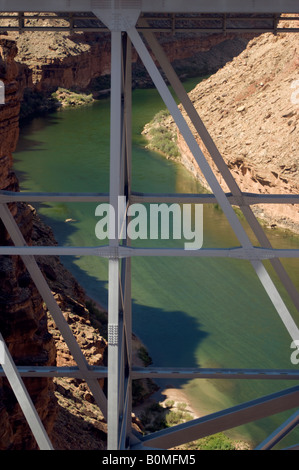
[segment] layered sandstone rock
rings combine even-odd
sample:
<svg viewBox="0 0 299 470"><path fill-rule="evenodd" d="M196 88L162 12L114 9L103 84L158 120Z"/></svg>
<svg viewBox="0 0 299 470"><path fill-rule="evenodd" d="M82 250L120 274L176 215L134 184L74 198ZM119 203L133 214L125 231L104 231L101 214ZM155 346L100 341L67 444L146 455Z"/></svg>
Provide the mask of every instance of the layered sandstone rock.
<svg viewBox="0 0 299 470"><path fill-rule="evenodd" d="M20 257L0 256L0 329L16 365L38 366L57 365L76 365L46 306L31 279ZM55 448L62 449L90 448L101 449L105 446L106 429L101 412L94 404L88 387L82 381L58 379L27 379L24 382ZM91 322L84 291L61 263L58 257L38 257L37 261L63 314L75 336L86 358L91 365L102 365L107 343ZM0 79L4 82L6 91L5 104L0 106L0 190L19 191L18 182L12 168L12 156L18 140L20 103L27 78L26 67L18 65L15 61L17 50L15 42L3 37L0 41ZM0 378L0 450L37 449L36 443L19 407L6 378ZM8 205L28 245L56 245L52 230L42 222L32 207L21 202ZM5 245L12 243L1 221L0 226L0 244ZM75 396L79 397L79 415L75 414L69 404L73 402ZM81 427L84 438L80 443L80 436L76 436ZM60 430L65 425L65 431Z"/></svg>
<svg viewBox="0 0 299 470"><path fill-rule="evenodd" d="M276 36L268 33L251 40L244 51L207 80L202 81L189 95L193 103L231 171L242 191L266 194L299 194L299 157L298 153L299 111L298 98L296 101L296 83L298 95L299 63L298 38L296 34L280 34ZM288 229L299 233L299 211L297 205L259 205L254 207L255 213L269 225ZM206 189L210 189L184 139L177 129L172 118L168 116L161 125L177 136L177 142L180 152L180 160L201 182ZM199 144L224 190L229 190L201 140L193 131ZM144 133L150 136L148 126Z"/></svg>
<svg viewBox="0 0 299 470"><path fill-rule="evenodd" d="M32 75L32 81L28 81L28 88L38 92L46 93L54 91L58 88L71 89L83 91L93 88L93 81L101 77L107 77L102 86L109 88L110 62L110 52L111 46L109 33L88 33L84 32L71 34L65 32L37 31L36 32L10 33L18 47L17 62L26 66ZM220 34L202 34L199 38L196 34L184 35L160 34L159 39L170 61L174 63L181 75L190 74L197 75L203 73L214 73L217 69L243 50L252 35L245 34L237 36L232 34ZM133 71L133 82L140 86L147 86L151 83L134 49L133 50L132 59L134 64ZM230 47L217 47L222 44L230 44Z"/></svg>
<svg viewBox="0 0 299 470"><path fill-rule="evenodd" d="M56 355L54 341L48 332L46 315L43 309L43 303L24 266L19 257L10 257L0 256L0 330L17 365L54 365ZM20 69L14 60L17 50L15 43L6 39L0 39L0 78L5 83L6 97L6 103L0 106L0 189L14 191L18 190L18 183L15 175L12 170L12 155L18 139L20 101L22 97L22 88L18 79L20 75ZM36 444L6 379L0 379L0 413L1 417L0 444L0 449L27 449L36 448ZM55 416L54 388L49 379L25 379L25 383L48 432L51 433ZM11 204L10 208L27 242L30 243L32 228L32 218L27 206L23 204ZM1 245L11 244L11 241L1 221L0 230L0 241Z"/></svg>

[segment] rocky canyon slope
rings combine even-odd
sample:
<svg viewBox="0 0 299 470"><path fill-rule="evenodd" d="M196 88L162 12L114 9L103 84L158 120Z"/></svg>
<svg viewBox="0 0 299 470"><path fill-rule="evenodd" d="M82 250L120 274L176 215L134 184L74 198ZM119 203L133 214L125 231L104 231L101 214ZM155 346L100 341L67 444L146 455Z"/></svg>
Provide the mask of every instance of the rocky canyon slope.
<svg viewBox="0 0 299 470"><path fill-rule="evenodd" d="M42 31L16 33L10 31L8 36L16 42L18 52L15 61L24 67L25 84L22 111L26 118L25 103L39 105L37 97L41 96L48 97L59 88L69 90L92 93L95 98L99 97L110 89L110 35L106 33L77 32L72 35L66 32ZM199 36L193 33L184 35L162 34L158 37L167 55L181 76L198 76L216 72L221 67L242 51L252 36L247 34L238 35L218 33ZM133 47L132 57L133 65L133 86L144 87L152 86L152 83ZM55 25L58 20L53 17L53 19L43 20L42 25ZM47 106L43 100L40 108ZM40 20L31 20L32 24L37 22Z"/></svg>
<svg viewBox="0 0 299 470"><path fill-rule="evenodd" d="M298 98L299 80L299 49L298 34L280 34L276 36L270 33L266 33L250 41L246 49L211 77L203 81L189 94L190 98L236 180L242 191L266 194L299 194L299 155L298 151L299 133L299 102ZM256 205L254 209L257 215L269 225L286 228L299 233L299 212L298 205ZM154 124L163 127L171 133L178 146L180 160L202 183L205 188L210 189L172 118L168 116L161 122ZM200 138L193 129L194 135L224 190L230 192ZM152 123L144 129L144 133L150 140Z"/></svg>

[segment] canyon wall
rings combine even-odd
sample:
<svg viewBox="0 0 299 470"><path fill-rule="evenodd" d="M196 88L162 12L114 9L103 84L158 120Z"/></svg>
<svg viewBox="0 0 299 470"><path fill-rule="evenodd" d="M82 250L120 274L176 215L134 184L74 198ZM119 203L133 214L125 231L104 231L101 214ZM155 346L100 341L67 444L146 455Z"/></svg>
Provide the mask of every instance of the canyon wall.
<svg viewBox="0 0 299 470"><path fill-rule="evenodd" d="M54 365L56 355L54 342L47 328L47 319L43 307L43 303L24 266L19 257L10 257L0 256L0 330L16 363L20 365L25 363L29 365ZM6 39L0 39L0 62L1 78L4 82L6 91L6 104L0 106L0 162L1 166L0 183L1 189L13 191L18 191L18 183L15 175L12 170L12 153L15 149L18 140L20 103L22 96L22 71L14 61L17 51L15 43ZM0 449L22 449L35 448L35 442L23 418L22 413L5 378L0 380L0 417L1 421L0 438ZM55 417L54 389L49 379L26 379L26 385L47 430L51 433ZM23 204L11 204L10 208L27 242L30 243L33 225L30 208ZM11 244L10 239L1 221L0 228L0 241L1 245Z"/></svg>
<svg viewBox="0 0 299 470"><path fill-rule="evenodd" d="M99 83L98 87L109 88L110 60L110 34L104 33L83 33L70 34L59 32L48 32L36 31L10 35L16 42L18 49L16 60L20 64L25 65L30 72L31 76L27 84L28 88L45 93L55 91L58 87L85 91L91 88L95 92L94 83L97 79L105 77L106 79ZM245 47L251 35L236 36L231 34L221 34L202 35L199 39L195 34L184 37L178 37L171 34L160 34L159 39L169 59L182 75L190 74L195 75L213 73L234 56L239 54ZM149 86L149 79L134 49L133 50L133 84ZM222 47L221 51L216 47L225 43L227 47Z"/></svg>
<svg viewBox="0 0 299 470"><path fill-rule="evenodd" d="M32 281L20 257L0 256L0 330L14 360L17 365L37 366L58 365L76 365L44 302ZM24 382L48 433L56 449L85 448L103 449L106 436L104 419L100 412L86 412L86 403L93 407L93 400L87 386L81 381L69 379L33 379L25 378ZM0 39L0 78L5 84L5 104L0 106L0 190L19 191L19 185L13 169L13 154L18 140L20 104L23 97L23 91L30 81L31 74L27 67L16 63L17 48L15 42L4 37ZM90 364L103 365L107 342L91 323L89 311L86 307L86 297L84 292L69 272L63 267L58 257L37 257L38 263L64 316ZM6 378L0 378L0 450L22 450L37 449L36 443L19 407ZM9 207L28 245L56 245L52 230L42 223L35 211L30 205L22 203L12 203ZM73 402L75 398L80 403L81 414L89 418L85 423L70 408L69 402ZM2 222L0 222L0 245L8 245L12 243ZM78 420L82 429L80 437L75 437L75 429L78 434Z"/></svg>
<svg viewBox="0 0 299 470"><path fill-rule="evenodd" d="M299 156L298 152L299 112L298 94L299 84L299 57L298 38L296 34L283 34L275 35L266 33L250 41L247 47L241 54L234 58L215 74L198 84L189 94L191 100L242 191L264 194L299 194ZM255 214L269 226L287 229L299 233L299 214L298 205L286 204L253 205ZM202 184L206 189L210 189L186 143L171 117L167 117L159 125L165 127L177 140L180 160ZM223 189L229 193L228 188L202 141L193 128L197 141ZM150 126L146 126L144 134L150 136Z"/></svg>

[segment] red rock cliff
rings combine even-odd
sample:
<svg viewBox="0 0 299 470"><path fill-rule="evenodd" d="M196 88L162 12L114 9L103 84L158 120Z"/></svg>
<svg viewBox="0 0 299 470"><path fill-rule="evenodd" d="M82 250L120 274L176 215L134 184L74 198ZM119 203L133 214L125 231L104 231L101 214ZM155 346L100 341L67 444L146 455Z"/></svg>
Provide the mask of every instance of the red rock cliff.
<svg viewBox="0 0 299 470"><path fill-rule="evenodd" d="M74 88L84 90L88 88L93 79L110 74L110 33L77 33L72 35L58 32L40 32L25 32L20 35L14 35L18 48L18 54L16 60L20 63L26 65L32 74L32 83L28 83L28 86L38 91L52 91L58 87L69 89ZM193 74L202 73L215 72L220 66L224 65L227 59L225 50L222 51L223 58L217 50L213 60L213 53L209 55L209 61L206 57L206 53L223 43L230 43L230 54L239 54L247 42L247 36L237 37L230 34L220 34L206 35L199 38L194 36L179 38L170 34L159 36L170 61L192 60L183 64L183 68L193 69ZM141 63L133 50L133 63Z"/></svg>
<svg viewBox="0 0 299 470"><path fill-rule="evenodd" d="M43 303L24 266L19 257L12 257L0 256L0 330L14 359L17 364L47 365L54 364L56 355L54 342L47 328L47 320L43 307ZM12 191L18 191L18 183L12 168L12 155L18 139L20 101L22 97L22 88L20 84L20 70L14 59L17 53L17 49L15 43L6 39L0 39L0 78L4 82L6 91L5 104L0 106L0 188ZM35 441L24 419L21 411L5 378L0 380L0 449L31 449L36 448ZM49 379L25 379L25 383L48 432L51 433L55 416L54 387ZM23 204L11 204L10 208L21 229L26 240L30 243L32 228L32 215L29 207ZM12 243L1 221L0 226L0 242L2 246Z"/></svg>
<svg viewBox="0 0 299 470"><path fill-rule="evenodd" d="M0 330L17 365L60 366L75 364L41 297L31 279L20 257L0 256ZM79 380L49 379L27 379L24 382L56 450L57 449L103 449L105 439L105 427L101 413L94 410L93 400L87 386ZM102 366L106 347L106 342L97 329L91 324L89 311L86 307L86 298L83 290L72 276L61 264L58 257L38 257L37 261L65 318L90 364ZM17 48L14 41L2 38L0 42L0 79L4 82L6 91L5 104L0 106L0 190L19 191L19 185L12 168L12 155L18 141L20 104L23 91L31 75L26 68L15 63ZM35 441L6 379L0 377L0 450L28 450L37 448ZM56 242L50 228L43 224L32 207L23 203L13 203L9 207L28 245L54 245ZM0 221L0 246L12 243L1 221ZM69 404L75 401L80 404L77 417ZM92 410L86 411L86 405L90 403Z"/></svg>

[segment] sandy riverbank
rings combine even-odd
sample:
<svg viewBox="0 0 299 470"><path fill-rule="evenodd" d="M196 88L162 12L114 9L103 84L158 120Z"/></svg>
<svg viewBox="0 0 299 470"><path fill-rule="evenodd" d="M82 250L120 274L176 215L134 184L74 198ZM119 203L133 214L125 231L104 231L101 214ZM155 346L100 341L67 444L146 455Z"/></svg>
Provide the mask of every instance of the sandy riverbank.
<svg viewBox="0 0 299 470"><path fill-rule="evenodd" d="M170 383L164 387L160 387L157 391L150 393L148 398L144 399L140 404L133 406L133 414L137 419L138 426L144 427L140 424L147 421L146 427L151 426L155 427L149 432L152 432L157 424L156 421L165 417L168 413L172 412L176 413L181 411L186 416L196 419L205 415L206 413L194 408L187 394L183 389L174 387ZM145 360L150 358L146 356L146 349L142 342L134 333L132 336L132 358L134 366L145 367ZM247 450L251 448L249 443L238 439L234 444L235 450ZM107 313L105 308L100 303L89 297L86 297L100 312ZM141 350L143 354L139 354ZM144 432L148 432L145 428ZM181 447L177 447L179 450Z"/></svg>

